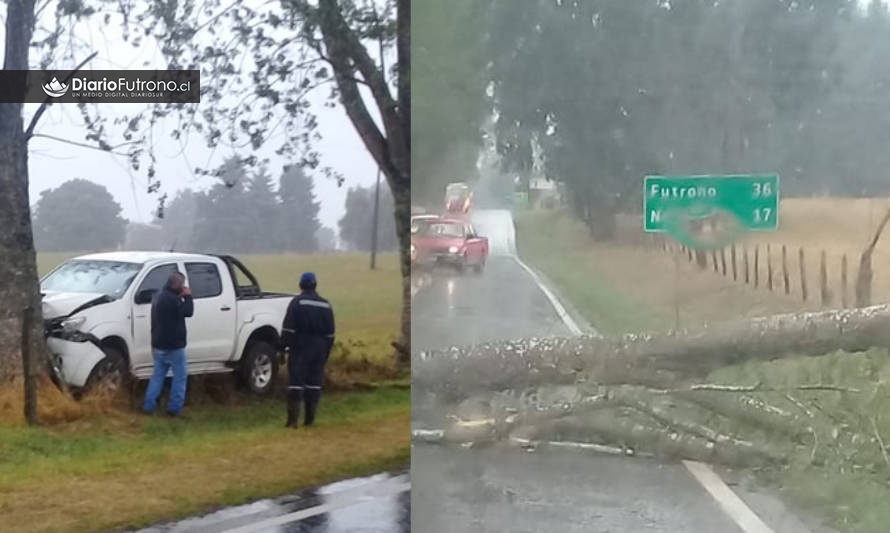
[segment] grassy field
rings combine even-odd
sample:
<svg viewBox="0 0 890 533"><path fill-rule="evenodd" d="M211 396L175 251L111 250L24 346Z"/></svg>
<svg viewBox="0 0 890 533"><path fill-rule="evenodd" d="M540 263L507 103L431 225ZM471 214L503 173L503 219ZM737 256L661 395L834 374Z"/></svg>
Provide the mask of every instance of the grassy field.
<svg viewBox="0 0 890 533"><path fill-rule="evenodd" d="M410 457L409 438L410 395L408 389L383 388L373 393L346 393L322 398L317 427L294 430L283 429L283 404L279 401L262 401L235 407L209 406L189 411L190 419L182 421L118 414L88 418L56 428L0 427L0 524L13 525L16 532L97 531L120 527L140 527L162 519L179 517L220 506L276 495L341 478L405 465Z"/></svg>
<svg viewBox="0 0 890 533"><path fill-rule="evenodd" d="M816 357L794 357L766 363L759 362L724 368L710 375L711 383L783 388L803 384L838 385L852 392L801 391L791 398L783 393L757 393L761 400L802 417L809 417L828 431L801 445L786 469L757 471L758 483L768 483L815 516L826 516L841 531L860 533L884 533L890 520L890 464L884 445L890 437L890 416L884 415L890 404L890 355L885 348L858 354L839 353ZM571 295L570 304L595 327L608 334L675 327L678 301L681 327L815 307L813 303L804 304L799 297L753 289L708 271L704 272L684 261L677 263L665 253L631 246L594 244L583 226L564 212L523 213L516 221L520 256L545 275L561 295ZM857 257L863 243L890 202L842 200L788 200L782 204L782 229L774 234L761 234L747 242L794 245ZM890 266L890 244L879 245L875 258L876 301L890 301ZM714 428L731 433L735 420Z"/></svg>
<svg viewBox="0 0 890 533"><path fill-rule="evenodd" d="M662 252L642 250L640 246L599 244L591 241L583 224L564 212L533 212L523 214L517 221L522 255L538 263L543 273L578 296L576 303L601 330L612 332L645 329L664 329L677 325L677 302L679 306L679 325L684 326L796 310L814 310L819 308L819 257L825 251L828 283L832 296L831 306L839 307L842 301L841 264L843 255L847 256L847 303L852 306L860 256L890 205L890 199L794 198L781 201L779 231L750 233L738 245L740 273L742 268L741 248L748 247L753 279L753 250L756 245L760 253L759 269L760 287L756 289L714 273L710 268L704 273L686 260L676 262L674 257ZM890 303L890 233L889 229L876 248L873 259L872 303ZM642 237L641 220L628 216L620 227L619 242L632 242ZM780 279L782 245L787 248L790 294L786 295ZM801 247L804 251L804 265L809 297L804 303L801 293L801 279L798 255ZM774 292L766 290L768 245L774 271Z"/></svg>
<svg viewBox="0 0 890 533"><path fill-rule="evenodd" d="M561 293L572 294L572 304L594 327L605 333L621 333L634 331L671 329L676 326L685 327L806 308L818 308L815 304L804 305L798 298L751 288L731 281L710 271L703 272L686 261L675 261L674 257L662 252L644 250L638 247L590 242L584 225L565 212L543 212L526 213L517 219L517 236L520 255L543 273Z"/></svg>
<svg viewBox="0 0 890 533"><path fill-rule="evenodd" d="M0 389L0 530L13 523L16 531L80 531L139 526L262 497L272 496L342 478L406 464L410 456L409 437L410 395L406 379L392 366L390 341L397 336L400 307L400 281L396 256L380 256L377 271L369 271L365 255L334 254L311 256L286 255L248 256L242 258L266 290L296 292L300 272L312 269L319 277L319 291L334 304L339 340L328 366L328 385L347 382L376 382L372 391L329 393L322 399L317 427L295 431L283 429L284 404L282 399L257 400L230 390L231 375L190 380L186 421L139 415L121 399L93 397L78 403L65 398L49 386L41 391L41 410L66 422L30 429L21 424L20 389ZM39 254L39 271L44 273L72 254Z"/></svg>

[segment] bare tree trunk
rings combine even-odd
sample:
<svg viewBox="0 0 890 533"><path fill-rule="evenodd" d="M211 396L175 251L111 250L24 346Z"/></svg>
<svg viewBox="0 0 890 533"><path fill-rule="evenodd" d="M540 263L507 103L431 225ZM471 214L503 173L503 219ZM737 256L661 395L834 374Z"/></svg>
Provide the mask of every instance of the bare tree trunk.
<svg viewBox="0 0 890 533"><path fill-rule="evenodd" d="M394 198L396 230L399 241L403 301L399 340L394 343L396 361L402 365L410 365L410 306L411 290L410 267L410 204L411 200L410 87L410 1L399 0L397 17L398 93L395 99L391 94L384 73L373 61L358 36L348 25L343 16L342 8L336 0L319 0L318 5L318 21L327 55L326 59L331 65L345 111L367 149L386 177ZM380 115L383 131L376 124L360 93L356 73L360 74L370 91Z"/></svg>
<svg viewBox="0 0 890 533"><path fill-rule="evenodd" d="M0 104L0 299L3 304L0 310L0 385L24 375L21 353L23 312L28 308L32 309L31 360L33 365L32 374L38 377L47 367L40 363L46 360L42 324L41 301L32 232L28 187L27 148L22 114L23 104ZM28 70L28 54L34 23L34 0L22 0L7 3L6 44L3 70ZM19 90L24 91L24 85Z"/></svg>
<svg viewBox="0 0 890 533"><path fill-rule="evenodd" d="M859 268L856 281L855 289L856 307L864 307L871 304L871 292L873 275L872 266L872 258L873 252L887 223L890 218L890 210L888 210L878 227L874 235L872 240L861 255Z"/></svg>

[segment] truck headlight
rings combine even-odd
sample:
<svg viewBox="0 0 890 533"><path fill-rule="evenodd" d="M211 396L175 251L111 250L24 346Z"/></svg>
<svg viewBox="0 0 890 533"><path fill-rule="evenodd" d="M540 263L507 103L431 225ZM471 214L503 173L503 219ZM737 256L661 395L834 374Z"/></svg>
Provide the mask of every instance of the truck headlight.
<svg viewBox="0 0 890 533"><path fill-rule="evenodd" d="M458 253L459 249L455 246L451 246L450 248L449 246L449 252L450 254L454 254Z"/></svg>
<svg viewBox="0 0 890 533"><path fill-rule="evenodd" d="M73 333L79 330L79 328L86 322L86 317L76 317L74 318L70 318L63 321L60 323L62 330L66 333Z"/></svg>

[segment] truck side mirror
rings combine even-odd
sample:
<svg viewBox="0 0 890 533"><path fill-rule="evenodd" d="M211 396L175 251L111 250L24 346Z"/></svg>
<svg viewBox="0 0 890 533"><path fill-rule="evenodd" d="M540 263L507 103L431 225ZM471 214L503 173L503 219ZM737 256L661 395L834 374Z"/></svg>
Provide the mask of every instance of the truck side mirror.
<svg viewBox="0 0 890 533"><path fill-rule="evenodd" d="M138 305L148 304L151 303L154 295L158 291L151 289L145 289L137 293L135 297L135 303Z"/></svg>

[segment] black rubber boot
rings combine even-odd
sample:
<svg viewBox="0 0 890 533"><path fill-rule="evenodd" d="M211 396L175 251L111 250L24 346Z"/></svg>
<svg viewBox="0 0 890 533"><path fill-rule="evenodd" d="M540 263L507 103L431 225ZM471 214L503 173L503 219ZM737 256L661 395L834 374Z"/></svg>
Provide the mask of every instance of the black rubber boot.
<svg viewBox="0 0 890 533"><path fill-rule="evenodd" d="M313 425L314 423L317 406L318 406L320 393L315 391L305 394L305 414L304 425L309 426Z"/></svg>
<svg viewBox="0 0 890 533"><path fill-rule="evenodd" d="M297 428L298 424L300 407L300 399L295 399L289 398L287 405L287 417L286 428Z"/></svg>

